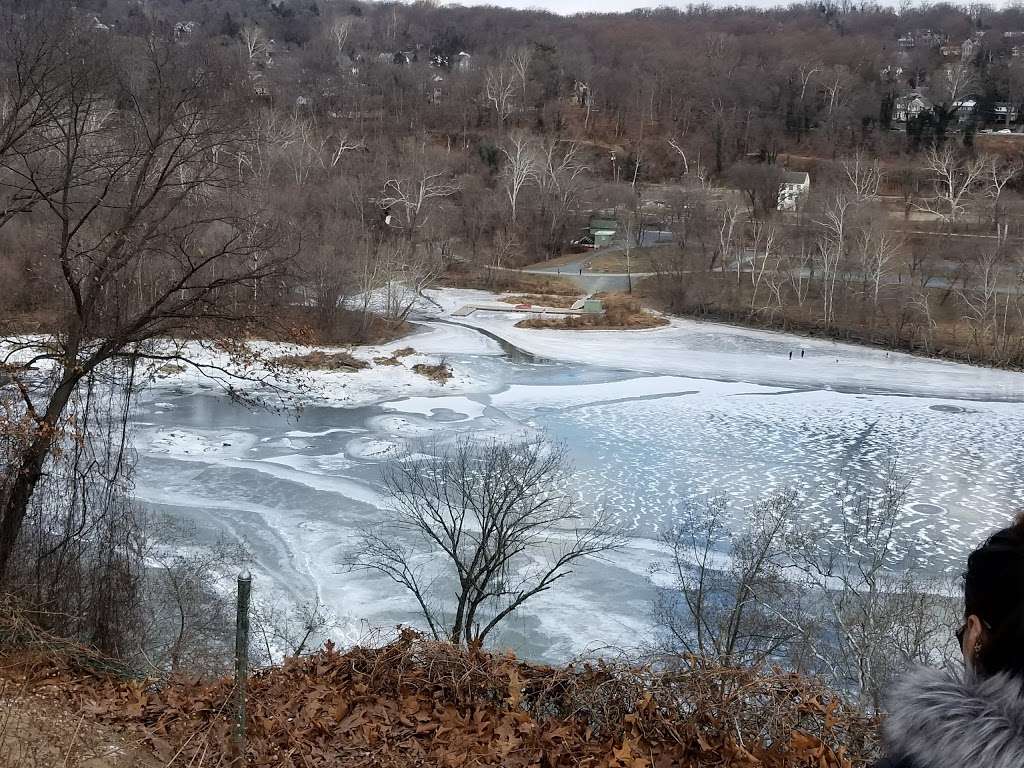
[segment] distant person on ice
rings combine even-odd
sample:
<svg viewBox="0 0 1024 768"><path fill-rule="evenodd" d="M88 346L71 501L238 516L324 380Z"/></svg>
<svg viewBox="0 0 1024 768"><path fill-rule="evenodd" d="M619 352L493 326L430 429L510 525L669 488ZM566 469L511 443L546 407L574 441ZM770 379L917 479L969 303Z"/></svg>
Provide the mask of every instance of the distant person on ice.
<svg viewBox="0 0 1024 768"><path fill-rule="evenodd" d="M1014 525L995 534L969 556L964 581L965 620L956 634L964 659L964 671L921 669L911 672L894 687L889 703L890 714L883 727L889 757L875 768L1018 768L1024 765L1024 513Z"/></svg>

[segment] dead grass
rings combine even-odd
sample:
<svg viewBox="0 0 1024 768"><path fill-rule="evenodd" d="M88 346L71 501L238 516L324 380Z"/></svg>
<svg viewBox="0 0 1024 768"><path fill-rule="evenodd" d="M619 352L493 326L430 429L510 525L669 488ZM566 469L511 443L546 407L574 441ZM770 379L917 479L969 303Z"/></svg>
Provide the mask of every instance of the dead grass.
<svg viewBox="0 0 1024 768"><path fill-rule="evenodd" d="M544 306L556 308L570 308L575 301L578 300L578 295L567 296L563 295L547 294L524 294L520 295L513 295L500 298L501 302L512 304L528 304L538 306Z"/></svg>
<svg viewBox="0 0 1024 768"><path fill-rule="evenodd" d="M442 280L442 284L449 287L467 288L492 291L499 293L515 293L566 296L579 296L579 288L570 280L554 275L550 276L510 271L481 269L477 268L466 268L448 272Z"/></svg>
<svg viewBox="0 0 1024 768"><path fill-rule="evenodd" d="M318 350L302 355L286 355L275 358L274 362L285 367L319 371L343 371L352 372L368 368L369 364L344 351L329 353Z"/></svg>
<svg viewBox="0 0 1024 768"><path fill-rule="evenodd" d="M400 358L416 354L416 350L410 346L406 346L408 347L403 347L396 350L392 353L392 357L396 358Z"/></svg>
<svg viewBox="0 0 1024 768"><path fill-rule="evenodd" d="M373 358L373 362L378 365L387 366L397 366L401 364L397 358L393 357L381 356Z"/></svg>
<svg viewBox="0 0 1024 768"><path fill-rule="evenodd" d="M175 363L169 363L159 367L157 370L157 375L163 377L168 377L180 374L186 370L186 366Z"/></svg>
<svg viewBox="0 0 1024 768"><path fill-rule="evenodd" d="M634 249L631 253L628 265L628 270L634 273L652 272L657 270L658 263L664 259L665 255L674 251L678 247L673 244L668 243ZM613 273L627 273L627 262L624 252L616 251L608 252L596 251L590 259L590 271Z"/></svg>
<svg viewBox="0 0 1024 768"><path fill-rule="evenodd" d="M413 371L431 380L443 385L452 378L453 374L451 367L443 360L436 364L417 364L412 367Z"/></svg>
<svg viewBox="0 0 1024 768"><path fill-rule="evenodd" d="M339 309L333 321L325 327L314 308L298 306L275 307L273 316L264 319L262 323L249 329L248 334L249 338L309 345L335 345L340 346L353 344L368 345L384 344L406 336L413 330L413 326L405 322L391 321L376 315L366 318L359 312Z"/></svg>
<svg viewBox="0 0 1024 768"><path fill-rule="evenodd" d="M599 295L603 302L605 310L602 314L585 314L560 317L531 317L518 322L515 327L534 329L594 330L598 329L633 330L648 329L668 325L669 321L665 317L646 311L639 300L619 294Z"/></svg>

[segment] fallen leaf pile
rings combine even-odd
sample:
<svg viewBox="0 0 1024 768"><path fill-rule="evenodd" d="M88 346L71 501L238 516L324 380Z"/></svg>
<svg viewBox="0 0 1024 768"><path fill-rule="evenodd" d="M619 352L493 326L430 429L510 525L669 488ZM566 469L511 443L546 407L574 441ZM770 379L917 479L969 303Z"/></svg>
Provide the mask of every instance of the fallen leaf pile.
<svg viewBox="0 0 1024 768"><path fill-rule="evenodd" d="M663 766L844 768L866 764L874 749L874 722L844 706L838 696L812 681L782 672L728 669L695 663L672 673L608 662L579 663L560 668L527 664L512 656L458 649L405 630L397 641L379 648L359 647L343 652L331 647L254 675L248 685L245 765L296 768L355 766L435 766L457 768L480 766L594 766L598 768L659 768ZM163 764L178 766L227 766L231 740L233 681L131 681L85 670L57 655L32 671L32 686L52 693L96 723L118 727L145 740Z"/></svg>

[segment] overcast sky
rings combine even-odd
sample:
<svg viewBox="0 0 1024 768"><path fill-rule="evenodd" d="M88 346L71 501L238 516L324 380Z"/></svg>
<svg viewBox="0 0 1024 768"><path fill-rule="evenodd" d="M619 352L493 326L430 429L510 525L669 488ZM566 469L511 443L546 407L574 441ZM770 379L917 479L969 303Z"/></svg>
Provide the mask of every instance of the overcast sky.
<svg viewBox="0 0 1024 768"><path fill-rule="evenodd" d="M583 12L613 12L622 13L638 8L665 6L682 7L699 4L704 0L679 0L675 2L668 0L483 0L476 2L469 0L456 0L451 4L466 5L491 5L511 8L528 9L542 9L565 15ZM709 0L709 5L745 5L762 7L788 4L790 0Z"/></svg>

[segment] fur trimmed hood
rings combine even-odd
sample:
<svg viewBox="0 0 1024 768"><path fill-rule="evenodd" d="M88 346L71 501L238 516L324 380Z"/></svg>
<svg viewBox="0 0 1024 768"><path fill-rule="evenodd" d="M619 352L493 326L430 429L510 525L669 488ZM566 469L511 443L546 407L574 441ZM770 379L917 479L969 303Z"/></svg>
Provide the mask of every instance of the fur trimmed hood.
<svg viewBox="0 0 1024 768"><path fill-rule="evenodd" d="M908 674L893 688L889 704L890 714L884 725L884 732L889 750L923 768L1022 768L1024 764L1024 681L1004 673L983 679L971 673L961 674L932 669L919 669Z"/></svg>

